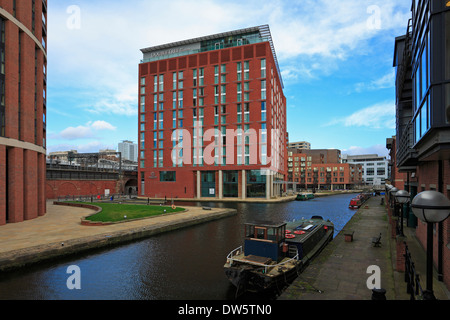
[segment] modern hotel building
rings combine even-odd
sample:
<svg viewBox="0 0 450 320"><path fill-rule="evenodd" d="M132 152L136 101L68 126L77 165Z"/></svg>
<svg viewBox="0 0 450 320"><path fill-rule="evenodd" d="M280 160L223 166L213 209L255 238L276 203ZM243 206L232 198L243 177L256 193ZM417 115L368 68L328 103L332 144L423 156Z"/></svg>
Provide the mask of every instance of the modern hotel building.
<svg viewBox="0 0 450 320"><path fill-rule="evenodd" d="M46 66L47 55L46 51L47 33L47 0L20 1L16 0L0 0L0 156L0 225L32 219L45 214L46 210L45 200L46 144Z"/></svg>
<svg viewBox="0 0 450 320"><path fill-rule="evenodd" d="M283 93L283 83L269 27L264 25L142 49L143 59L139 66L139 97L140 101L139 120L139 195L145 197L190 198L270 198L280 193L286 176L287 144L286 119L286 99Z"/></svg>

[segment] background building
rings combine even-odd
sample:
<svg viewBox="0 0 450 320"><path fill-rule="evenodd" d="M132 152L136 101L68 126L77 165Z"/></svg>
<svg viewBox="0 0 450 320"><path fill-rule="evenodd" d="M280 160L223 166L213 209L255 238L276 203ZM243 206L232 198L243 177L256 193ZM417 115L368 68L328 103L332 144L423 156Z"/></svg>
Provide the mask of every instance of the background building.
<svg viewBox="0 0 450 320"><path fill-rule="evenodd" d="M394 64L396 71L396 144L388 143L391 148L395 148L397 170L401 173L406 173L406 178L401 181L394 181L396 187L401 190L405 189L410 192L412 200L418 193L427 190L434 190L450 197L450 36L450 1L433 0L429 1L412 1L412 18L406 26L406 34L395 39ZM450 289L450 250L447 245L450 238L450 218L436 225L433 233L434 253L434 263L438 270L438 276ZM410 212L408 221L410 226L417 224L416 234L424 247L426 247L426 224L418 220Z"/></svg>
<svg viewBox="0 0 450 320"><path fill-rule="evenodd" d="M288 181L294 183L295 189L336 190L341 190L352 189L362 183L362 165L356 164L341 163L341 154L340 150L334 149L296 149L290 148L288 151Z"/></svg>
<svg viewBox="0 0 450 320"><path fill-rule="evenodd" d="M47 38L47 0L31 1L0 0L0 132L0 224L20 222L44 215L46 211L45 197L46 143L46 76L47 54L46 50Z"/></svg>
<svg viewBox="0 0 450 320"><path fill-rule="evenodd" d="M138 161L138 145L130 141L125 140L118 144L118 151L122 153L122 159L131 161L136 162Z"/></svg>
<svg viewBox="0 0 450 320"><path fill-rule="evenodd" d="M231 197L244 199L250 197L270 198L280 193L286 170L286 99L283 93L283 83L268 25L233 31L142 49L143 59L139 67L140 84L139 147L139 194L148 197L177 197L182 198Z"/></svg>
<svg viewBox="0 0 450 320"><path fill-rule="evenodd" d="M385 181L389 176L389 160L386 159L386 157L379 156L375 154L363 155L348 155L344 154L342 157L342 163L348 163L361 164L363 172L362 177L364 183L369 185L380 186L385 185Z"/></svg>
<svg viewBox="0 0 450 320"><path fill-rule="evenodd" d="M291 149L311 149L311 145L310 143L305 141L300 141L302 142L289 142L288 144L288 148Z"/></svg>

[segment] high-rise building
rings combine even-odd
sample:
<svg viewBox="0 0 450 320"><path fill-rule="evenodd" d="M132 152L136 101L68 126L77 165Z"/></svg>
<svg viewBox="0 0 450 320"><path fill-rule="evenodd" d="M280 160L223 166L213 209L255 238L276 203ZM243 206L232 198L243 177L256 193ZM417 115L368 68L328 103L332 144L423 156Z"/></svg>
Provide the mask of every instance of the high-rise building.
<svg viewBox="0 0 450 320"><path fill-rule="evenodd" d="M0 0L0 156L0 224L20 222L44 215L46 211L45 199L46 145L46 76L47 54L46 50L47 42L47 0L22 1L12 0Z"/></svg>
<svg viewBox="0 0 450 320"><path fill-rule="evenodd" d="M142 49L143 59L139 66L139 97L140 101L139 124L139 195L149 197L203 198L208 197L222 198L229 197L245 199L253 197L270 198L280 193L286 173L286 99L283 93L283 84L269 27L265 25L218 34Z"/></svg>
<svg viewBox="0 0 450 320"><path fill-rule="evenodd" d="M129 141L125 140L118 144L118 151L122 153L122 160L127 160L135 162L139 161L138 160L138 148L137 144L136 144L131 141Z"/></svg>

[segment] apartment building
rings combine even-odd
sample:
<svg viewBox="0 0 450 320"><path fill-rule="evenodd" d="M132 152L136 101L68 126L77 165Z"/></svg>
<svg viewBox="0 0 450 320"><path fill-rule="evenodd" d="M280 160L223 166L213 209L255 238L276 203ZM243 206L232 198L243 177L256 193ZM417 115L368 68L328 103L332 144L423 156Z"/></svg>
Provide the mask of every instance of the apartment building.
<svg viewBox="0 0 450 320"><path fill-rule="evenodd" d="M45 195L46 149L46 123L47 31L47 0L22 1L12 0L0 0L0 179L0 226L9 223L15 223L36 218L46 213Z"/></svg>
<svg viewBox="0 0 450 320"><path fill-rule="evenodd" d="M395 185L400 190L404 189L410 192L412 200L418 193L427 190L435 190L450 198L450 39L450 2L446 0L412 0L412 18L405 24L406 34L395 39L394 66L396 70L396 143L387 145L395 147L396 157L396 166L399 172L406 173L406 179ZM445 239L450 239L450 218L435 225L433 234L434 252L434 263L438 270L438 278L446 283L450 289L450 251ZM425 248L427 228L424 222L417 221L416 234Z"/></svg>
<svg viewBox="0 0 450 320"><path fill-rule="evenodd" d="M341 154L340 150L334 149L314 149L310 150L304 149L288 149L288 181L293 183L296 189L334 190L343 190L352 189L357 185L359 186L362 182L362 165L358 164L341 163Z"/></svg>

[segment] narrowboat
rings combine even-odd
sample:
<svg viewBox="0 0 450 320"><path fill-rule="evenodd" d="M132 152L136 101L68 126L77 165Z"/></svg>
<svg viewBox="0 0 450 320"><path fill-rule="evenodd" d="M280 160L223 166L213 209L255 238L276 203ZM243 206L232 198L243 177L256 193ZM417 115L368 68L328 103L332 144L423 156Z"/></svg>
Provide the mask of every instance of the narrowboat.
<svg viewBox="0 0 450 320"><path fill-rule="evenodd" d="M365 202L370 198L370 194L366 193L362 193L350 200L349 208L352 209L359 209L362 205Z"/></svg>
<svg viewBox="0 0 450 320"><path fill-rule="evenodd" d="M296 200L299 201L306 201L312 199L314 199L314 194L312 193L301 193L297 195Z"/></svg>
<svg viewBox="0 0 450 320"><path fill-rule="evenodd" d="M226 276L236 288L236 295L242 294L246 292L265 292L269 290L279 290L290 284L318 253L333 239L334 231L333 223L315 215L310 219L304 219L292 222L283 222L277 223L262 221L244 224L245 232L244 245L230 252L224 266Z"/></svg>

